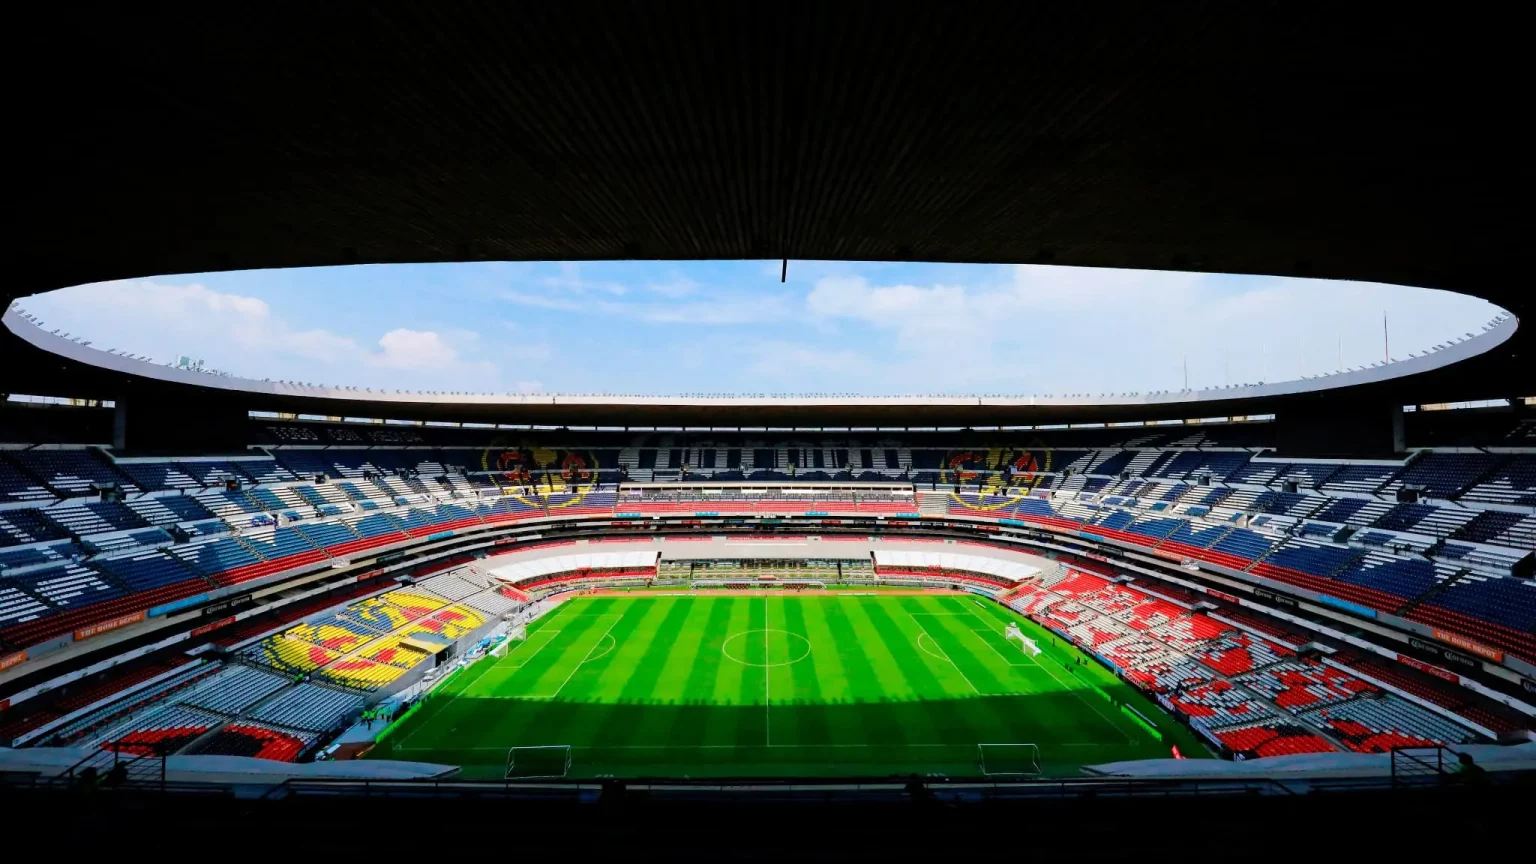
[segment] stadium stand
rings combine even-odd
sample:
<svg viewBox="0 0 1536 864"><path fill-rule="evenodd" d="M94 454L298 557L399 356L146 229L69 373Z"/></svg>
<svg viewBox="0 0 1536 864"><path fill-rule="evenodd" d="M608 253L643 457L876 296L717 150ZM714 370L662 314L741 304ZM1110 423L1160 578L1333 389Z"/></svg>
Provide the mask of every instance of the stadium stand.
<svg viewBox="0 0 1536 864"><path fill-rule="evenodd" d="M313 683L303 683L295 686L250 714L252 719L291 729L322 733L335 729L363 708L363 698L355 694L334 690Z"/></svg>
<svg viewBox="0 0 1536 864"><path fill-rule="evenodd" d="M24 503L0 511L0 637L10 646L69 631L80 624L462 525L478 526L548 515L600 515L624 511L697 512L917 511L914 498L835 494L814 497L711 495L707 504L666 492L625 499L611 486L576 494L526 490L522 496L498 494L495 474L457 474L480 467L464 455L381 450L318 455L290 451L253 469L249 463L127 461L114 467L101 451L50 451L68 455L0 462L0 494ZM1513 577L1536 544L1536 517L1481 506L1516 506L1529 487L1530 460L1523 457L1463 458L1464 453L1424 453L1402 466L1249 461L1249 454L1141 448L1063 451L1061 458L1084 469L1068 487L1021 496L960 491L946 499L946 512L1083 528L1116 541L1202 560L1420 621L1528 657L1536 656L1532 583ZM1167 693L1236 751L1259 756L1329 745L1327 735L1358 749L1376 746L1335 731L1318 711L1370 700L1398 725L1377 724L1406 740L1447 740L1472 733L1434 727L1343 671L1298 659L1283 644L1306 637L1261 616L1230 608L1219 613L1251 633L1081 570L1066 569L1044 591L1020 590L1010 602L1100 652L1140 686ZM243 664L218 675L285 686L296 675L315 675L304 696L278 694L249 721L311 734L350 712L358 697L398 678L425 656L399 644L414 633L457 637L519 606L522 599L448 571L263 639L240 652ZM1520 723L1439 683L1379 663L1360 672L1497 732ZM176 703L194 711L233 714L270 696L207 684ZM941 461L896 448L895 459L848 457L888 481L888 463L909 468ZM1398 488L1419 488L1457 503L1402 503L1336 495L1388 494ZM217 635L230 646L278 627L281 617L263 617ZM89 490L109 482L154 493L122 502L89 500ZM300 468L317 459L334 482L315 485ZM296 605L290 620L314 616L320 601ZM249 487L236 492L221 488L223 478L238 473ZM1297 718L1264 718L1266 701ZM430 482L386 473L418 469ZM1198 476L1238 487L1189 485ZM679 456L702 468L701 450ZM788 465L788 450L763 464ZM1288 493L1279 486L1293 482L1308 493ZM813 450L794 456L814 467ZM614 467L629 458L614 450Z"/></svg>
<svg viewBox="0 0 1536 864"><path fill-rule="evenodd" d="M1386 752L1395 747L1436 746L1445 744L1468 743L1476 740L1475 734L1440 716L1406 701L1382 695L1375 698L1368 696L1316 709L1299 716L1320 726L1352 750L1359 752Z"/></svg>
<svg viewBox="0 0 1536 864"><path fill-rule="evenodd" d="M19 451L11 451L6 454L28 473L41 479L52 489L62 496L75 496L88 495L100 489L119 488L129 492L138 492L138 488L125 475L118 473L98 451L91 449L34 449Z"/></svg>
<svg viewBox="0 0 1536 864"><path fill-rule="evenodd" d="M139 715L94 734L92 744L102 748L139 756L168 755L187 745L222 722L219 716L179 705L168 705L162 708Z"/></svg>
<svg viewBox="0 0 1536 864"><path fill-rule="evenodd" d="M209 736L198 741L185 752L191 755L222 755L243 756L282 762L295 762L313 744L317 736L297 731L281 729L263 724L244 721L228 725Z"/></svg>
<svg viewBox="0 0 1536 864"><path fill-rule="evenodd" d="M1270 718L1254 723L1238 724L1214 731L1213 735L1235 754L1248 758L1313 753L1331 752L1335 749L1328 741L1306 726L1278 718Z"/></svg>
<svg viewBox="0 0 1536 864"><path fill-rule="evenodd" d="M182 704L221 714L235 715L285 686L288 682L282 678L254 668L242 666L231 666L218 673L180 699Z"/></svg>

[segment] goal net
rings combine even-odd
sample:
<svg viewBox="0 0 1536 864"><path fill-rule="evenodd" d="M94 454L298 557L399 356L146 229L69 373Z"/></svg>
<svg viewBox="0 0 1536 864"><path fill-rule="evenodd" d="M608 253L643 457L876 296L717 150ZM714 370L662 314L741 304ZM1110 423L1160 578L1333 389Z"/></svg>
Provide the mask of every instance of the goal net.
<svg viewBox="0 0 1536 864"><path fill-rule="evenodd" d="M567 777L572 763L572 750L570 745L543 745L541 746L515 746L510 748L507 755L505 775L505 779L557 779Z"/></svg>
<svg viewBox="0 0 1536 864"><path fill-rule="evenodd" d="M505 657L510 648L517 642L526 639L526 624L517 624L510 628L503 639L491 649L491 654L495 657Z"/></svg>
<svg viewBox="0 0 1536 864"><path fill-rule="evenodd" d="M978 767L982 775L989 777L1037 777L1042 773L1039 763L1039 747L1032 743L982 743L978 745Z"/></svg>
<svg viewBox="0 0 1536 864"><path fill-rule="evenodd" d="M1041 653L1041 650L1035 642L1029 637L1025 635L1016 623L1010 623L1007 628L1006 633L1007 640L1019 642L1022 649L1032 657L1037 656Z"/></svg>

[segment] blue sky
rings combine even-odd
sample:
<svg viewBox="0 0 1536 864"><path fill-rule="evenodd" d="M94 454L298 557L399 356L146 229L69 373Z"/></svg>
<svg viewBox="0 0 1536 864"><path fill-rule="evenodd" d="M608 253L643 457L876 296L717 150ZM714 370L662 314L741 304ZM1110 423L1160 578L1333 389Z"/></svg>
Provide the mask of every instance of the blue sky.
<svg viewBox="0 0 1536 864"><path fill-rule="evenodd" d="M1395 359L1480 328L1499 311L1486 302L1449 293L1374 284L1237 276L1033 266L790 262L788 283L779 284L779 261L385 265L188 275L81 286L25 299L22 305L49 325L106 346L167 361L186 354L215 368L250 377L362 386L487 392L626 393L1089 394L1183 388L1186 356L1191 387L1289 379L1333 371L1340 364L1357 367L1383 358L1382 315L1388 313Z"/></svg>

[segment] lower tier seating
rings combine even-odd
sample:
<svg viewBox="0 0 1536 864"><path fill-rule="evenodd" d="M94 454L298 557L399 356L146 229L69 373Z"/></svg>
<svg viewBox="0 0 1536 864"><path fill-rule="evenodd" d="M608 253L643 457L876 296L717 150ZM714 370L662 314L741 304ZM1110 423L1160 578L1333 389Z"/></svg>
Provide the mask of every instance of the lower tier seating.
<svg viewBox="0 0 1536 864"><path fill-rule="evenodd" d="M309 683L295 686L259 709L251 715L252 719L282 726L291 729L324 732L337 728L363 708L363 698L354 694L335 690Z"/></svg>
<svg viewBox="0 0 1536 864"><path fill-rule="evenodd" d="M1409 702L1382 694L1379 698L1360 698L1316 709L1300 716L1328 730L1351 749L1360 752L1388 752L1394 747L1411 746L1428 746L1474 742L1478 738L1475 734L1451 721Z"/></svg>
<svg viewBox="0 0 1536 864"><path fill-rule="evenodd" d="M283 678L255 668L236 665L227 668L178 700L183 704L217 713L235 715L285 686L289 682Z"/></svg>
<svg viewBox="0 0 1536 864"><path fill-rule="evenodd" d="M193 755L220 755L243 756L283 762L294 762L316 741L316 736L312 734L280 729L252 722L240 722L230 724L212 735L203 739L187 752Z"/></svg>
<svg viewBox="0 0 1536 864"><path fill-rule="evenodd" d="M1309 753L1333 752L1335 748L1325 739L1304 725L1279 718L1272 718L1251 724L1244 724L1213 731L1213 735L1235 754L1243 758L1252 758Z"/></svg>
<svg viewBox="0 0 1536 864"><path fill-rule="evenodd" d="M1308 660L1293 660L1273 664L1262 669L1240 676L1237 680L1268 698L1280 707L1294 713L1322 705L1343 701L1362 693L1376 691L1370 685L1338 669Z"/></svg>
<svg viewBox="0 0 1536 864"><path fill-rule="evenodd" d="M222 722L223 718L179 705L170 705L162 709L144 714L112 727L109 731L97 735L94 742L95 746L137 756L169 755L176 752Z"/></svg>

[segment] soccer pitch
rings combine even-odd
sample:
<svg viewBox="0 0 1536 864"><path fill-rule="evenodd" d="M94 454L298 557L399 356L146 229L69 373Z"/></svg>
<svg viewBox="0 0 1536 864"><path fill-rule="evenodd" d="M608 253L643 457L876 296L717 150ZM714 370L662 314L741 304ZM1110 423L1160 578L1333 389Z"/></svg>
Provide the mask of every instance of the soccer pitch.
<svg viewBox="0 0 1536 864"><path fill-rule="evenodd" d="M1044 775L1074 775L1082 764L1169 756L1173 744L1186 756L1207 755L1190 732L1110 672L1039 627L996 603L966 594L883 595L830 591L742 596L614 594L574 598L529 626L526 640L457 674L379 742L368 757L462 765L465 778L502 779L512 746L569 745L571 777L671 777L979 775L978 744L1036 744ZM1033 658L1003 635L1013 621L1044 650ZM1161 741L1120 706L1130 706L1157 725Z"/></svg>

